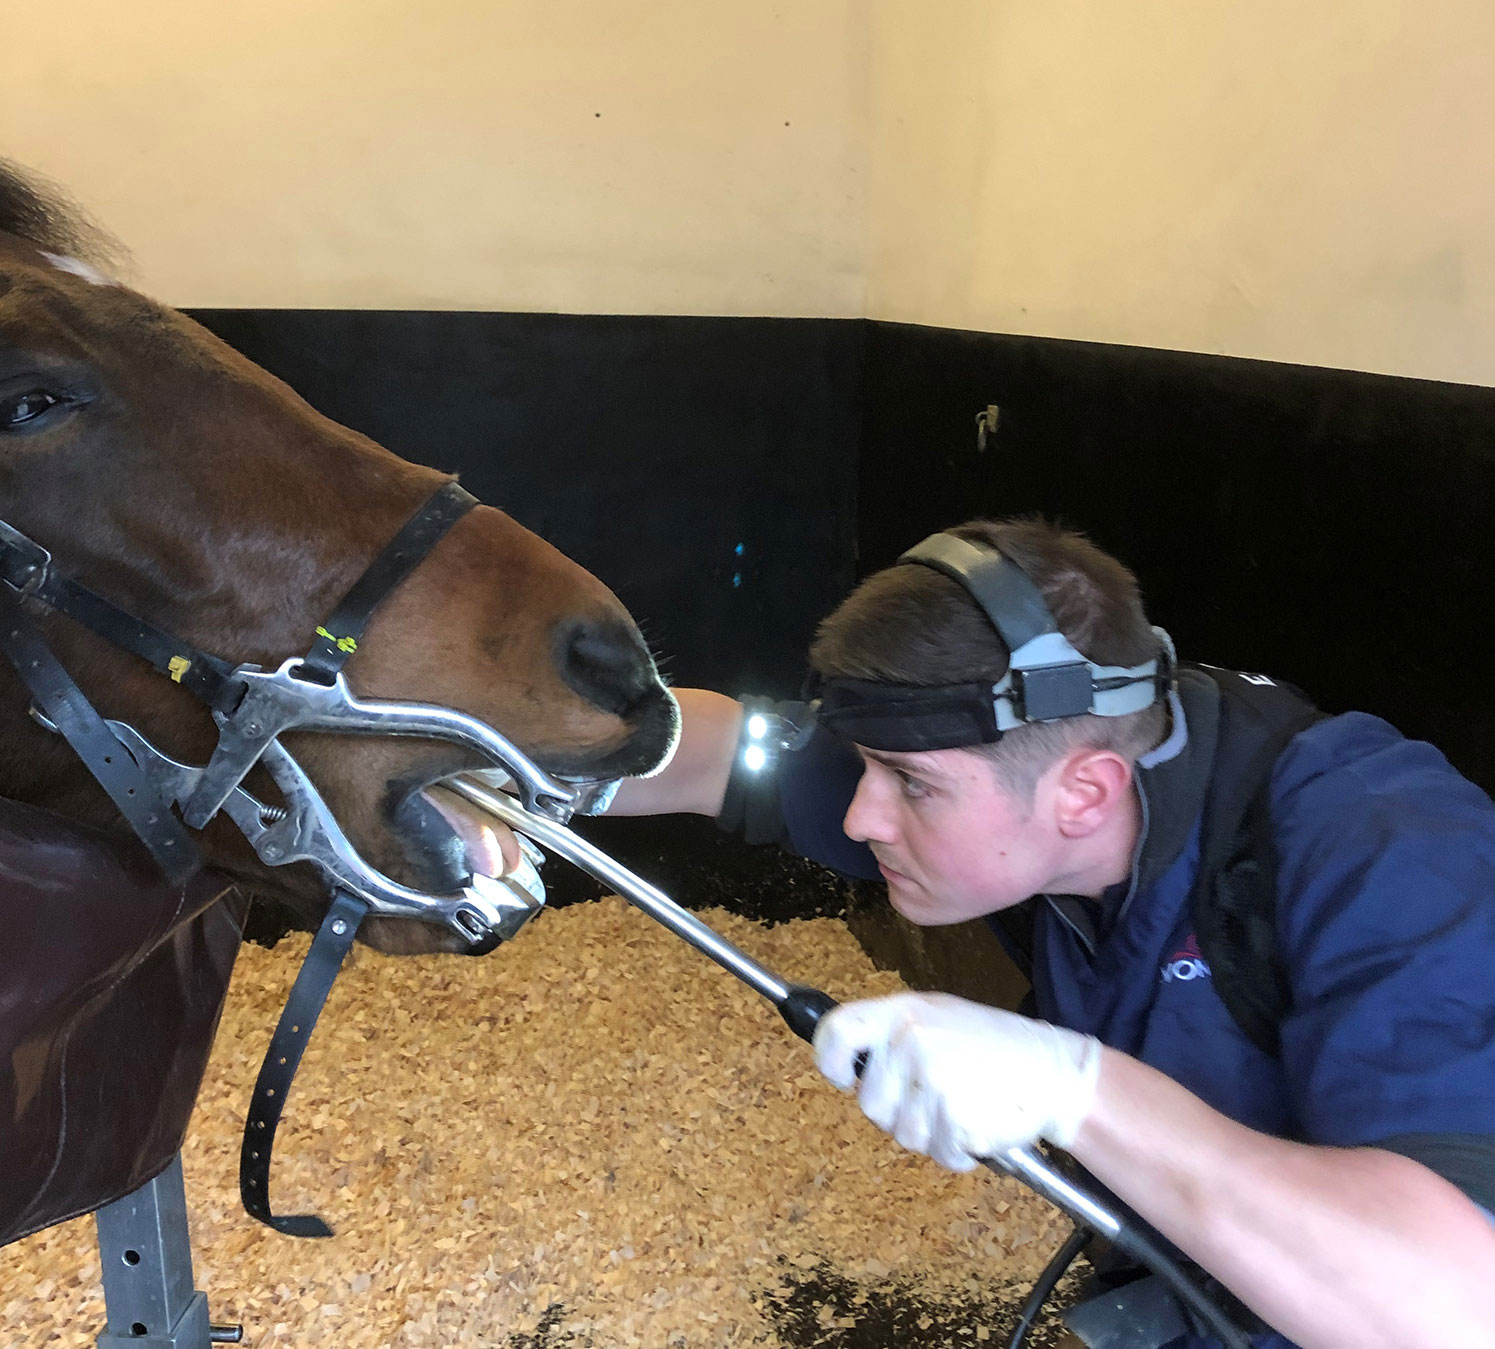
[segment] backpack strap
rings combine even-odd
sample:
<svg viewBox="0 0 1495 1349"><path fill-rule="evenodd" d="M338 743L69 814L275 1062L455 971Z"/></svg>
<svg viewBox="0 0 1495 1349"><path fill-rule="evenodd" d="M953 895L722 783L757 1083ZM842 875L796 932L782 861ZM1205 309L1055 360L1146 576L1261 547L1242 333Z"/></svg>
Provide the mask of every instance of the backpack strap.
<svg viewBox="0 0 1495 1349"><path fill-rule="evenodd" d="M1246 1037L1270 1056L1281 1054L1280 1022L1291 1006L1291 989L1276 933L1276 858L1271 819L1271 780L1277 761L1291 739L1326 716L1293 687L1262 676L1204 667L1221 689L1221 724L1216 756L1203 814L1199 865L1190 899L1199 948L1212 973L1215 990Z"/></svg>

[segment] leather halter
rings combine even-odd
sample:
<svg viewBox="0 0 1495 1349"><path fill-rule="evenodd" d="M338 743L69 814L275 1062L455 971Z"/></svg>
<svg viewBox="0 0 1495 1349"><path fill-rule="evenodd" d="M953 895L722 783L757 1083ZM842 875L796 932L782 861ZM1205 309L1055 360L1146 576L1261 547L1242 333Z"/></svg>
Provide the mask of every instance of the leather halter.
<svg viewBox="0 0 1495 1349"><path fill-rule="evenodd" d="M55 570L49 551L6 523L0 525L0 645L45 716L67 740L171 880L182 881L200 866L196 847L142 771L131 760L48 647L21 602L29 598L71 618L112 643L135 654L202 699L216 714L229 715L246 687L230 663L179 640ZM376 557L322 626L300 668L315 682L330 684L355 649L375 609L477 500L452 480L429 498ZM222 804L221 798L208 813L195 812L189 823L199 829Z"/></svg>
<svg viewBox="0 0 1495 1349"><path fill-rule="evenodd" d="M220 745L186 807L188 822L199 828L219 810L276 735L248 737L258 748L239 746L227 732L235 711L253 688L253 667L235 667L152 626L55 570L48 550L4 522L0 526L0 645L32 695L37 710L65 738L112 800L173 884L182 884L201 866L197 846L146 767L171 761L142 754L149 747L133 728L121 727L122 737L100 716L49 648L24 606L28 598L62 613L145 661L207 702L220 726ZM331 1229L314 1215L275 1216L269 1207L268 1188L273 1142L288 1090L313 1027L370 903L352 889L333 885L331 904L283 1011L257 1079L241 1150L240 1195L250 1215L289 1236L331 1236ZM377 556L322 625L308 654L295 667L296 678L321 688L335 685L375 610L477 500L452 480L430 497ZM224 764L226 754L240 761Z"/></svg>

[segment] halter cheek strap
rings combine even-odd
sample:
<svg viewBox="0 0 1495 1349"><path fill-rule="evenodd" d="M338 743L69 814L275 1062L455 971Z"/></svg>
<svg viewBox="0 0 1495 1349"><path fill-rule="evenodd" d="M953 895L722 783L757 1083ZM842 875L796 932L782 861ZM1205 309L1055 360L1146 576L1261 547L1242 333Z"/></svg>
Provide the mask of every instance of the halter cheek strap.
<svg viewBox="0 0 1495 1349"><path fill-rule="evenodd" d="M329 618L316 631L316 640L302 664L300 673L307 678L330 686L356 648L376 607L401 583L457 521L476 504L476 498L453 480L440 489L412 516L375 559L341 601Z"/></svg>
<svg viewBox="0 0 1495 1349"><path fill-rule="evenodd" d="M181 886L201 866L197 845L133 757L127 752L48 646L12 588L0 583L0 645L31 694L34 706L63 736L119 810L173 886Z"/></svg>

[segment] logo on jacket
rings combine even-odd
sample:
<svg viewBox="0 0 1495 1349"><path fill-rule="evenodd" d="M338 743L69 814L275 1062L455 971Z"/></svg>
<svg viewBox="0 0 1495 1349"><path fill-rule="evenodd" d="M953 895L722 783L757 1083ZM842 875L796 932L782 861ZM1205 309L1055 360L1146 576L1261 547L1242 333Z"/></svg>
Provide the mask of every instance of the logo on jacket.
<svg viewBox="0 0 1495 1349"><path fill-rule="evenodd" d="M1200 951L1195 934L1190 934L1181 948L1170 956L1160 969L1163 983L1186 982L1211 977L1211 970Z"/></svg>

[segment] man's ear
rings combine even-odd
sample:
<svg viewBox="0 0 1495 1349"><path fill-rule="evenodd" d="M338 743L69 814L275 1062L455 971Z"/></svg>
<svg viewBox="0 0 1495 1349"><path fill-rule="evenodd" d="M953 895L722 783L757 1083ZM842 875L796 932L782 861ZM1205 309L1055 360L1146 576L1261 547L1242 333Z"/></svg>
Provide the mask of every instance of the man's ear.
<svg viewBox="0 0 1495 1349"><path fill-rule="evenodd" d="M1061 761L1055 783L1056 825L1061 835L1068 838L1085 838L1093 834L1112 818L1129 800L1132 781L1132 766L1126 758L1112 750L1085 748L1073 752Z"/></svg>

